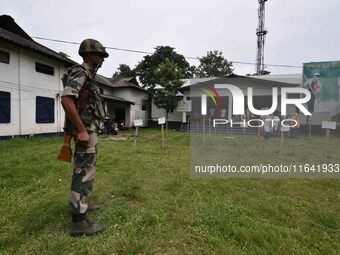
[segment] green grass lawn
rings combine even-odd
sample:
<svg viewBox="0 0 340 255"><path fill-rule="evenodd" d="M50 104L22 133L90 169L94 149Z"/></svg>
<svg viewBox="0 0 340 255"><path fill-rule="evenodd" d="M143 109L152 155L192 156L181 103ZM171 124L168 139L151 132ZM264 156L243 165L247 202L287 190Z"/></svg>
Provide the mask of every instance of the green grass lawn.
<svg viewBox="0 0 340 255"><path fill-rule="evenodd" d="M103 210L89 214L89 218L96 222L105 224L107 228L104 234L91 237L72 238L69 234L71 223L68 202L72 165L55 160L63 138L47 138L14 139L10 141L0 142L0 161L2 165L0 172L0 254L186 254L340 254L340 180L331 179L191 179L189 169L189 134L170 131L166 137L166 150L160 150L160 132L153 129L141 129L137 149L133 151L133 140L125 141L114 141L101 136L96 180L92 201L105 204ZM235 138L231 144L230 157L242 159L241 149ZM339 160L339 138L333 138L331 144L336 151L329 156L334 161ZM251 137L258 140L256 146L262 151L265 140ZM289 158L299 155L299 150L291 155L286 150L283 157ZM134 131L119 134L130 138ZM267 141L271 143L280 143L278 138ZM273 150L273 155L277 157L278 151ZM255 149L248 146L250 151Z"/></svg>

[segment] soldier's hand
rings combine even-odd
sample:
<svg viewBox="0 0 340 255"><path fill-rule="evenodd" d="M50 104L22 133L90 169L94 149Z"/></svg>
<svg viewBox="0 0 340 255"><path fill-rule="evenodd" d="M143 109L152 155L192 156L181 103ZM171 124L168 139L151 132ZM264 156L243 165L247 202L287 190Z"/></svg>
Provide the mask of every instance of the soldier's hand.
<svg viewBox="0 0 340 255"><path fill-rule="evenodd" d="M88 132L86 131L80 131L82 132L78 132L77 135L77 142L82 144L86 146L88 145L90 137L89 136Z"/></svg>

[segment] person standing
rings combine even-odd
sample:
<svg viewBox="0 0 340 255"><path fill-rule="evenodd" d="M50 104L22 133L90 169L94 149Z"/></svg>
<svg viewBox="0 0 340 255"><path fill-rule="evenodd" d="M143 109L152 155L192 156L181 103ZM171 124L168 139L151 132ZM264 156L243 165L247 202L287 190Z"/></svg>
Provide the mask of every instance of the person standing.
<svg viewBox="0 0 340 255"><path fill-rule="evenodd" d="M103 62L109 55L103 45L95 39L85 39L80 45L78 53L84 60L83 64L71 67L66 78L65 87L61 95L62 99L61 102L65 112L67 126L72 126L72 128L76 145L74 159L74 169L71 184L70 204L72 215L72 229L71 236L87 235L91 235L103 232L105 230L105 226L101 224L95 224L88 220L86 216L87 211L98 208L99 206L89 207L89 198L92 191L96 172L96 165L98 149L98 140L97 133L100 128L100 120L105 117L105 112L99 90L95 83L95 77L97 70L101 67Z"/></svg>
<svg viewBox="0 0 340 255"><path fill-rule="evenodd" d="M264 137L267 141L269 138L272 134L273 130L273 126L274 122L273 123L273 118L272 114L268 115L265 115L264 118L264 123L263 127L264 133Z"/></svg>
<svg viewBox="0 0 340 255"><path fill-rule="evenodd" d="M300 117L299 110L297 107L295 112L292 116L292 120L294 120L294 123L292 123L293 126L291 128L291 137L294 138L299 138L300 132Z"/></svg>

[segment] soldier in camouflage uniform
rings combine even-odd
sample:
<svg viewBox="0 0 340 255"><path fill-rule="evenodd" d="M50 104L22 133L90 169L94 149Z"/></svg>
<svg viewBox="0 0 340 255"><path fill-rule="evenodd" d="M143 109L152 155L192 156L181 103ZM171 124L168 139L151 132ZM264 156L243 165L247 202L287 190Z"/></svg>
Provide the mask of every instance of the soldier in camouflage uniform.
<svg viewBox="0 0 340 255"><path fill-rule="evenodd" d="M62 104L64 108L67 120L67 126L72 126L75 141L76 145L74 159L74 170L71 185L71 194L70 203L72 214L72 230L71 234L74 236L83 235L92 235L98 233L103 232L105 228L103 224L96 224L89 221L86 217L86 213L90 208L88 202L92 190L96 172L96 164L98 149L98 142L97 131L100 126L99 122L105 115L101 97L97 86L94 81L96 72L101 66L105 58L109 56L102 44L95 40L91 39L86 39L81 43L78 54L84 59L84 64L74 66L69 70L64 90L62 94Z"/></svg>

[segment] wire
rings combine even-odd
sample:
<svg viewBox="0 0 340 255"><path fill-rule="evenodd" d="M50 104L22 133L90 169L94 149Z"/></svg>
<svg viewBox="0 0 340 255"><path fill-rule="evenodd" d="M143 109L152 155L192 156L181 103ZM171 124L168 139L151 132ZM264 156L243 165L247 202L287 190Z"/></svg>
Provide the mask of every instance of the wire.
<svg viewBox="0 0 340 255"><path fill-rule="evenodd" d="M2 80L0 80L0 82L1 82L13 85L20 86L20 88L16 88L12 86L4 84L1 84L1 87L6 87L12 90L23 91L34 92L39 91L44 92L59 93L62 91L51 89L42 88L26 85L20 84L6 81Z"/></svg>
<svg viewBox="0 0 340 255"><path fill-rule="evenodd" d="M69 41L55 39L51 39L42 37L31 37L33 38L43 40L52 41L62 43L71 44L80 45L80 43ZM110 49L115 50L124 51L137 53L148 54L153 54L150 52L135 50L127 49L112 47L106 47L106 49Z"/></svg>
<svg viewBox="0 0 340 255"><path fill-rule="evenodd" d="M136 53L145 54L153 54L153 52L142 51L140 50L127 49L114 47L108 46L107 49ZM44 37L33 36L32 38L38 39L41 40L53 41L55 42L69 44L80 45L80 43L76 42L62 40L46 38ZM278 64L265 64L263 65L270 66L278 67L295 68L304 68L301 66L288 65ZM236 64L253 65L257 65L256 63L239 61L229 61ZM199 60L199 57L185 56L183 56L187 59L190 59Z"/></svg>
<svg viewBox="0 0 340 255"><path fill-rule="evenodd" d="M293 68L304 68L301 66L285 65L279 64L263 64L266 66L284 67ZM233 63L241 64L256 65L256 63L245 62L231 61Z"/></svg>

